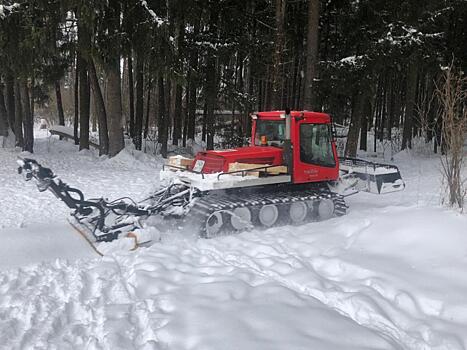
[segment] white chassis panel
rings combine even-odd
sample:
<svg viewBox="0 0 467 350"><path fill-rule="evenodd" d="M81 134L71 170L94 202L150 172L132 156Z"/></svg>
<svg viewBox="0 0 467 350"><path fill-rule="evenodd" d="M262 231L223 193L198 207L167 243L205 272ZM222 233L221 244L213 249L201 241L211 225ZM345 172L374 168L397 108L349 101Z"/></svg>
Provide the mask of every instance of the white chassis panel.
<svg viewBox="0 0 467 350"><path fill-rule="evenodd" d="M264 177L246 176L226 174L222 175L218 178L218 174L204 174L204 179L202 175L185 171L179 171L175 172L170 170L163 170L160 174L161 180L167 179L168 180L178 180L190 186L197 188L202 191L233 188L257 186L273 184L288 183L292 180L290 175L280 175Z"/></svg>

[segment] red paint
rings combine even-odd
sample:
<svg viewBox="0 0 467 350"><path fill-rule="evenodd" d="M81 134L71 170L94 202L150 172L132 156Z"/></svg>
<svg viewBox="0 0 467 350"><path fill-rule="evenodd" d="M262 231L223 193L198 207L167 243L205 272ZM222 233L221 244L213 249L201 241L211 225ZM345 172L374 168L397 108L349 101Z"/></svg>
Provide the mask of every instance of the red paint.
<svg viewBox="0 0 467 350"><path fill-rule="evenodd" d="M272 165L282 165L282 149L277 147L261 146L250 146L235 149L207 151L198 153L193 163L193 167L197 160L204 160L205 162L202 172L204 173L229 172L229 164L237 162L242 163L267 164Z"/></svg>
<svg viewBox="0 0 467 350"><path fill-rule="evenodd" d="M336 147L334 139L331 140L332 150L335 161L335 167L328 167L305 163L300 161L300 155L299 138L300 134L299 129L301 124L311 123L316 124L330 124L330 116L322 113L315 113L319 115L315 118L312 112L306 112L310 114L302 120L295 120L292 124L291 133L291 137L293 145L293 169L294 167L293 180L294 183L324 182L337 180L339 176L338 159Z"/></svg>

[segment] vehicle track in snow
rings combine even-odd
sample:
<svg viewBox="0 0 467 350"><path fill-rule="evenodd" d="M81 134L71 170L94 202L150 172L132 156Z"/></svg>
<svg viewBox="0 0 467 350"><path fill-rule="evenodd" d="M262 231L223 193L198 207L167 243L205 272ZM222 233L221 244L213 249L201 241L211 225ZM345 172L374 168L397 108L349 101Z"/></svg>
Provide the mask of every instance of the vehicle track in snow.
<svg viewBox="0 0 467 350"><path fill-rule="evenodd" d="M203 256L208 256L215 262L240 269L244 269L259 276L279 284L301 295L314 298L346 317L365 327L374 330L396 347L402 349L426 350L433 349L464 349L461 340L449 334L436 331L416 316L422 312L415 298L403 291L396 292L399 302L390 296L385 294L385 282L377 277L372 271L345 262L336 257L337 251L330 255L322 255L318 257L305 258L289 247L286 242L272 245L256 242L256 251L267 251L261 258L258 254L251 256L241 251L242 247L235 249L217 250L215 244L202 244L195 247L197 253ZM364 221L361 227L348 236L348 241L342 249L347 249L355 239L354 235L359 234L370 225ZM409 324L419 323L418 329L410 329Z"/></svg>
<svg viewBox="0 0 467 350"><path fill-rule="evenodd" d="M159 313L156 300L140 300L132 293L131 278L131 268L127 270L123 264L114 263L111 258L103 261L93 260L84 262L85 267L75 265L59 259L54 264L42 264L23 269L13 270L2 273L0 300L0 349L66 349L70 348L103 349L138 349L148 345L151 349L159 349L159 342L155 333L158 327L154 322L153 327L147 327L152 322L150 318Z"/></svg>

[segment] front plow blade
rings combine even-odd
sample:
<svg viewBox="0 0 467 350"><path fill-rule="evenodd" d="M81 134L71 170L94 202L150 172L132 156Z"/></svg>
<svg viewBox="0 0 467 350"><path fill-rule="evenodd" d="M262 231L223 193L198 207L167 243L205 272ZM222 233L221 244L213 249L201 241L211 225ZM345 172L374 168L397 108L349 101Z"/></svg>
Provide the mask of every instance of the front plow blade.
<svg viewBox="0 0 467 350"><path fill-rule="evenodd" d="M389 193L403 190L405 188L405 184L402 179L400 172L397 166L388 164L378 163L368 161L356 158L344 157L339 159L340 163L340 169L343 173L342 178L355 180L352 188L358 191L364 191L377 194Z"/></svg>

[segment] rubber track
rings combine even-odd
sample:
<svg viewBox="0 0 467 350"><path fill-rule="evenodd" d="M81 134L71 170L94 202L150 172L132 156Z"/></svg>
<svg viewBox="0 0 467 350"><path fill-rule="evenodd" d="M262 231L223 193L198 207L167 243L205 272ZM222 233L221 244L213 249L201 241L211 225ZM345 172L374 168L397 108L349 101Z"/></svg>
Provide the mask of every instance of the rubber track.
<svg viewBox="0 0 467 350"><path fill-rule="evenodd" d="M222 193L212 193L200 198L197 198L186 217L186 221L195 224L199 225L200 237L206 237L205 226L206 221L213 212L220 211L229 211L241 207L247 207L251 209L259 209L261 206L269 204L287 204L295 202L312 200L317 201L324 199L332 199L334 203L335 207L333 216L341 216L346 214L347 206L342 196L328 190L314 190L310 189L295 192L287 191L256 193L228 194ZM219 235L223 235L222 231Z"/></svg>

